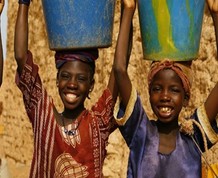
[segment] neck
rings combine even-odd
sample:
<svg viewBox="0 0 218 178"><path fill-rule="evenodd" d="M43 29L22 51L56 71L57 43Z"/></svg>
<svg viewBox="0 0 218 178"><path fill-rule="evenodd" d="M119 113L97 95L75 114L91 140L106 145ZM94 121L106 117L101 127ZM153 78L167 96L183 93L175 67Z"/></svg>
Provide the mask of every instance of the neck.
<svg viewBox="0 0 218 178"><path fill-rule="evenodd" d="M177 132L179 129L178 120L175 120L175 121L167 123L162 123L164 122L157 121L157 125L159 133L169 134L172 133L177 133Z"/></svg>
<svg viewBox="0 0 218 178"><path fill-rule="evenodd" d="M78 109L70 110L65 108L62 114L64 118L72 120L74 120L79 117L79 116L85 109L83 105L82 107L76 108Z"/></svg>

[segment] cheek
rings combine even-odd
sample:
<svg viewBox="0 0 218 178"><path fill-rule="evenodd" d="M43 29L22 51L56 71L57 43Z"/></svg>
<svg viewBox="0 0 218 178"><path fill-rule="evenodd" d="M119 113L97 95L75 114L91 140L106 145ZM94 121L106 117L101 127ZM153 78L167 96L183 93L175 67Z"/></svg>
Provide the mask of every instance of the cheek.
<svg viewBox="0 0 218 178"><path fill-rule="evenodd" d="M66 86L66 82L62 80L60 80L57 82L57 86L58 90L59 91L65 87Z"/></svg>
<svg viewBox="0 0 218 178"><path fill-rule="evenodd" d="M174 100L177 104L177 105L181 105L181 108L183 106L185 101L184 97L180 96L176 96L175 95Z"/></svg>
<svg viewBox="0 0 218 178"><path fill-rule="evenodd" d="M150 102L155 102L159 99L159 95L158 94L150 93L149 98Z"/></svg>

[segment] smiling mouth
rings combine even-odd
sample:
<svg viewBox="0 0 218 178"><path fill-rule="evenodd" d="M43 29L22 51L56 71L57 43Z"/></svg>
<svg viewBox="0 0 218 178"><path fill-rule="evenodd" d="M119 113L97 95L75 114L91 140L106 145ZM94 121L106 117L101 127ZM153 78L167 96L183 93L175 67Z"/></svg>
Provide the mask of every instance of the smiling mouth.
<svg viewBox="0 0 218 178"><path fill-rule="evenodd" d="M172 108L168 107L160 107L159 109L161 113L168 114L170 114L172 110Z"/></svg>
<svg viewBox="0 0 218 178"><path fill-rule="evenodd" d="M65 96L68 102L73 102L77 97L77 95L69 93L65 94Z"/></svg>

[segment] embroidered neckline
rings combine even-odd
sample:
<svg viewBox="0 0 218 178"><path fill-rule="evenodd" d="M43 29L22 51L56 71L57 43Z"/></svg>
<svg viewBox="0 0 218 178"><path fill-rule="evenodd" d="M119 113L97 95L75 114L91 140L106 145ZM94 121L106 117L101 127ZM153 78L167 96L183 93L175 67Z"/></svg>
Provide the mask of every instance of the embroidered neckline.
<svg viewBox="0 0 218 178"><path fill-rule="evenodd" d="M72 128L69 130L67 129L65 124L64 119L63 113L64 112L60 113L61 119L63 126L64 130L63 130L66 135L70 136L74 136L79 127L81 122L85 115L85 111L83 111L79 117L75 119L76 120L71 123Z"/></svg>

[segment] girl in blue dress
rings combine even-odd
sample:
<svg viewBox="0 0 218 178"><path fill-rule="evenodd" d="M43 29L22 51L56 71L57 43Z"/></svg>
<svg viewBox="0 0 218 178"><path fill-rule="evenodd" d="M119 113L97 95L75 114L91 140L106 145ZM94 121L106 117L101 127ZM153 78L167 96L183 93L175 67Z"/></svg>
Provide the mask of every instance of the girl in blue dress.
<svg viewBox="0 0 218 178"><path fill-rule="evenodd" d="M199 178L202 176L201 165L201 153L218 141L217 130L215 119L218 112L218 83L213 88L204 104L198 108L190 118L181 125L178 124L179 116L182 108L186 106L190 98L190 92L192 77L192 72L190 68L191 62L174 62L169 60L165 60L158 62L153 62L148 76L149 98L152 109L157 118L156 122L149 119L144 109L140 98L131 82L127 72L131 40L131 23L136 5L134 0L124 0L124 8L117 47L114 64L115 75L120 94L121 100L117 121L120 126L121 132L130 150L127 178ZM208 4L213 18L216 32L218 25L218 0L212 1L208 0ZM214 176L216 173L213 170Z"/></svg>

